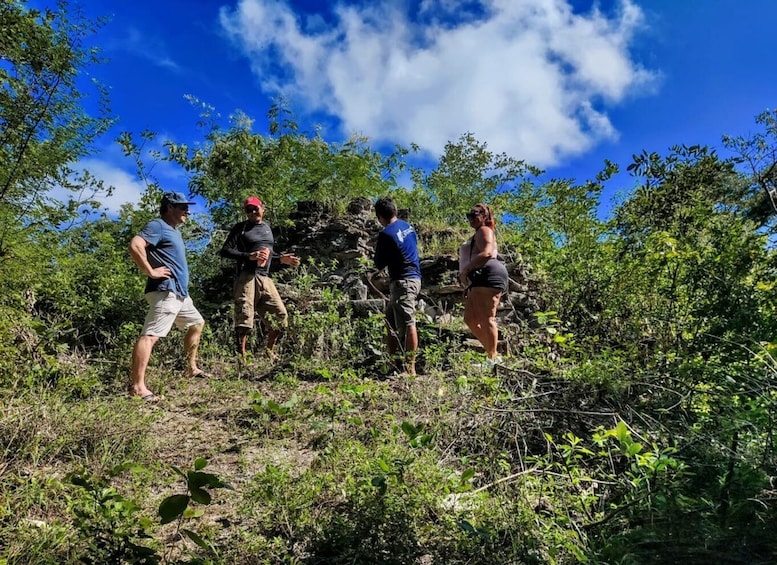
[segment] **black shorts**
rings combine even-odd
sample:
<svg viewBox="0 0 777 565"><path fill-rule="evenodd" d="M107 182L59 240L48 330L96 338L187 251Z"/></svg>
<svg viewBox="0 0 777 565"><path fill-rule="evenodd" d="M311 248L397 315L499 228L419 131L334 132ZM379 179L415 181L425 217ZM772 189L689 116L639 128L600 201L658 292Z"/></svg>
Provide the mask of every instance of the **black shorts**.
<svg viewBox="0 0 777 565"><path fill-rule="evenodd" d="M490 258L484 266L471 272L468 276L470 287L486 287L496 289L503 293L507 292L509 287L508 278L508 274L504 263L494 258Z"/></svg>

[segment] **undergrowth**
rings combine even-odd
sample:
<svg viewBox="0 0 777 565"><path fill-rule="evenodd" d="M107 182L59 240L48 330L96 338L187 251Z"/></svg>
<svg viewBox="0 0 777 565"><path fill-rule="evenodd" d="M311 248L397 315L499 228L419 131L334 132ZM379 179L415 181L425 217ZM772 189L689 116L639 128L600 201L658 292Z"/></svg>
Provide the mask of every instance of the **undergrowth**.
<svg viewBox="0 0 777 565"><path fill-rule="evenodd" d="M705 413L713 399L703 390L685 398L672 384L604 349L596 356L581 356L580 344L548 314L512 341L519 346L495 372L476 367L481 356L463 344L460 327L420 322L419 376L388 377L381 314L355 318L341 292L315 290L304 275L290 304L291 328L279 347L281 361L272 363L262 355L262 334L255 336L248 366L235 360L227 318L209 326L203 339L202 362L217 375L213 380L184 379L179 334L159 343L149 368L148 381L165 399L155 407L125 397L130 340L121 340L120 357L93 360L84 355L60 355L50 372L19 369L5 384L32 381L34 387L1 389L0 438L0 563L458 564L657 563L686 549L698 563L716 551L734 563L756 560L775 551L765 526L775 519L770 508L749 502L770 491L765 475L754 467L734 460L730 474L704 473L704 461L726 466L717 452L673 433L695 411ZM740 436L732 451L755 450L754 438ZM718 441L697 428L697 441Z"/></svg>

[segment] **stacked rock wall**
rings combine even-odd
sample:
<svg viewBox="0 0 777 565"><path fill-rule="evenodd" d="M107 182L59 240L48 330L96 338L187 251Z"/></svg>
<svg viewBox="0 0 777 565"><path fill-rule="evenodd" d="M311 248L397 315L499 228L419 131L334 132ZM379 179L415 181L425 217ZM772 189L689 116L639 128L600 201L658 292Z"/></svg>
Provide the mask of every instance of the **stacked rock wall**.
<svg viewBox="0 0 777 565"><path fill-rule="evenodd" d="M290 217L293 225L275 230L279 249L297 254L303 261L312 256L322 267L320 285L339 288L351 300L353 312L358 315L382 311L384 298L388 293L388 279L385 272L374 274L372 259L377 236L382 228L375 218L371 201L366 198L359 198L349 203L346 214L336 216L320 203L301 200ZM421 256L422 286L419 307L435 322L444 321L463 299L463 289L458 281L458 258L454 255ZM510 278L509 294L503 298L498 314L503 323L517 323L521 320L533 321L535 312L542 310L542 302L536 282L532 279L529 265L518 256L509 256L499 256L505 260ZM445 237L454 237L453 231Z"/></svg>

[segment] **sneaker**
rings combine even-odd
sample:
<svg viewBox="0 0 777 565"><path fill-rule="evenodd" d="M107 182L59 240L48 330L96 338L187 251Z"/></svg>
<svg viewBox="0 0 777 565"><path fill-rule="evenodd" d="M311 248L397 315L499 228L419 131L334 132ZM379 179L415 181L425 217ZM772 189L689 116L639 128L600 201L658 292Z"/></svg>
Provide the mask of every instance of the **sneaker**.
<svg viewBox="0 0 777 565"><path fill-rule="evenodd" d="M501 356L497 355L494 359L487 359L482 363L477 363L473 364L473 367L476 368L488 370L493 370L497 366L503 365L504 361Z"/></svg>

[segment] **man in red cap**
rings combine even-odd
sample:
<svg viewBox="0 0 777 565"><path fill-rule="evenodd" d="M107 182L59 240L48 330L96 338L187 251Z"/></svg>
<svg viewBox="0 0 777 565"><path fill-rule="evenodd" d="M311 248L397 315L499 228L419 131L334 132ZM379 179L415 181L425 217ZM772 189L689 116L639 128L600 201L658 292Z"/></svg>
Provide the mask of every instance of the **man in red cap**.
<svg viewBox="0 0 777 565"><path fill-rule="evenodd" d="M246 342L254 324L255 313L262 315L269 313L275 317L276 323L267 335L267 348L269 357L274 361L277 357L273 349L282 330L288 326L288 315L284 304L273 282L268 276L272 259L277 258L283 264L297 267L300 263L299 257L291 253L277 254L273 253L274 239L270 225L262 219L266 210L263 203L257 196L249 196L244 202L244 210L248 219L233 226L219 254L237 261L238 274L234 289L235 309L234 313L237 347L243 361L246 362Z"/></svg>

